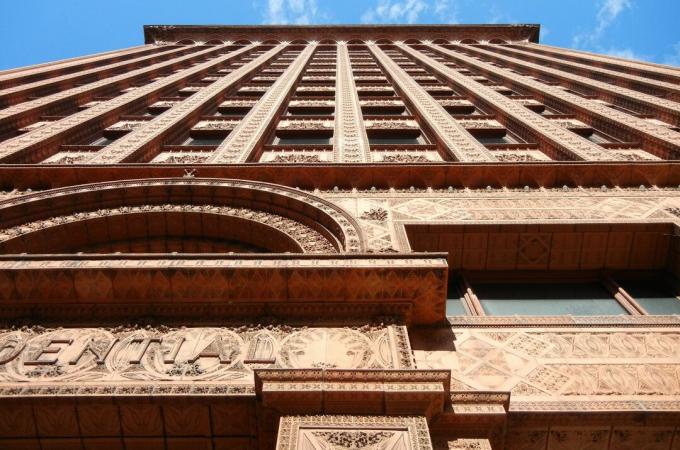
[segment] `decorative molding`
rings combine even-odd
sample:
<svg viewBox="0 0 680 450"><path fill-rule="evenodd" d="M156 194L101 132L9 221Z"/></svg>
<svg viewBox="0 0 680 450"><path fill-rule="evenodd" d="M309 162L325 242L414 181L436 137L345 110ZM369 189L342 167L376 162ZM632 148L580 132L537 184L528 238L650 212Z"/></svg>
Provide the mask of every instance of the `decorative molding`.
<svg viewBox="0 0 680 450"><path fill-rule="evenodd" d="M410 103L427 123L445 147L447 152L457 161L468 162L494 161L495 159L488 150L471 135L421 86L405 71L389 58L376 44L369 44L369 48L379 63L386 71L398 87L402 95L409 99Z"/></svg>
<svg viewBox="0 0 680 450"><path fill-rule="evenodd" d="M541 140L551 147L576 159L593 160L612 160L617 158L609 154L599 146L576 134L566 130L504 95L476 81L469 76L463 75L428 56L411 48L403 43L397 46L403 51L463 88L499 110L502 115L528 129ZM473 121L465 121L470 124Z"/></svg>
<svg viewBox="0 0 680 450"><path fill-rule="evenodd" d="M94 211L80 211L71 215L59 216L27 223L7 229L0 229L0 248L7 248L7 242L11 243L12 239L30 239L30 233L47 231L49 237L49 229L88 220L118 216L125 216L137 214L170 213L190 213L231 217L237 218L261 224L274 229L291 238L304 253L337 253L335 247L323 235L311 228L297 221L271 213L247 208L243 208L205 204L176 204L146 205L124 206L117 208L101 208ZM38 253L46 253L38 249ZM257 245L257 238L253 244ZM225 233L226 238L230 234Z"/></svg>
<svg viewBox="0 0 680 450"><path fill-rule="evenodd" d="M219 146L207 162L215 164L243 163L249 160L260 143L266 132L271 126L273 120L284 102L289 96L291 90L299 78L303 70L316 49L316 43L306 45L304 49L288 67L285 71L269 89Z"/></svg>
<svg viewBox="0 0 680 450"><path fill-rule="evenodd" d="M93 208L97 207L97 201L93 198L106 192L109 199L119 197L120 207L132 206L133 191L142 196L135 201L144 204L148 203L145 197L150 189L168 188L174 186L186 193L210 192L215 196L217 191L222 193L222 201L228 200L233 192L241 190L252 193L253 198L263 197L271 201L272 196L292 208L294 204L302 210L309 208L314 211L312 218L308 216L308 223L329 239L336 239L344 252L360 252L364 245L362 232L355 219L336 205L317 196L303 191L267 183L222 179L179 178L175 179L132 180L76 186L39 192L20 197L13 197L0 202L0 208L5 227L20 225L26 220L46 219L43 212L36 214L28 212L31 208L25 208L27 204L38 205L42 202L50 202L54 197L69 202L74 212L78 212L88 204L83 199L89 197L89 202L94 201ZM290 211L293 217L301 218L300 211ZM172 199L178 203L182 197L177 193ZM320 221L325 222L320 225L315 223ZM167 204L172 200L167 198Z"/></svg>
<svg viewBox="0 0 680 450"><path fill-rule="evenodd" d="M335 128L333 140L333 147L334 161L346 163L367 162L371 161L370 149L362 115L361 108L352 70L352 65L350 61L347 45L341 43L337 48L335 103L336 107L335 116Z"/></svg>
<svg viewBox="0 0 680 450"><path fill-rule="evenodd" d="M211 84L137 129L104 148L87 161L88 164L101 164L123 162L134 162L137 158L149 159L148 151L154 147L160 145L160 140L196 114L196 111L213 102L226 91L239 83L247 76L278 54L285 48L286 44L280 44L240 67ZM235 127L231 134L235 133L242 121ZM236 56L235 52L231 57Z"/></svg>
<svg viewBox="0 0 680 450"><path fill-rule="evenodd" d="M180 384L187 382L246 386L252 393L254 368L301 369L311 367L332 367L346 369L402 369L404 360L413 366L406 330L397 326L366 326L359 328L298 327L286 325L256 325L234 327L204 327L140 326L136 325L90 328L45 328L37 326L0 330L0 397L11 389L20 390L16 395L25 396L32 395L30 388L51 386L55 395L68 395L74 382L97 390L107 386L114 390L119 384L135 390L154 382Z"/></svg>
<svg viewBox="0 0 680 450"><path fill-rule="evenodd" d="M422 417L376 416L349 416L326 415L322 416L283 416L280 420L276 450L309 450L313 449L336 450L362 449L367 450L432 450L426 418Z"/></svg>

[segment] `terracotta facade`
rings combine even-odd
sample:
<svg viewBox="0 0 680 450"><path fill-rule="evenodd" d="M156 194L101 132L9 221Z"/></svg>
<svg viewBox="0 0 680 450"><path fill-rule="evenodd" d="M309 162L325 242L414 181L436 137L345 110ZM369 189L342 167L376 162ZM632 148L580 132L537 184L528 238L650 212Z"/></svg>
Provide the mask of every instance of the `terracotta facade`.
<svg viewBox="0 0 680 450"><path fill-rule="evenodd" d="M0 72L0 449L360 449L429 450L680 449L680 170L680 69L541 45L537 25L463 25L451 26L146 26L144 46Z"/></svg>

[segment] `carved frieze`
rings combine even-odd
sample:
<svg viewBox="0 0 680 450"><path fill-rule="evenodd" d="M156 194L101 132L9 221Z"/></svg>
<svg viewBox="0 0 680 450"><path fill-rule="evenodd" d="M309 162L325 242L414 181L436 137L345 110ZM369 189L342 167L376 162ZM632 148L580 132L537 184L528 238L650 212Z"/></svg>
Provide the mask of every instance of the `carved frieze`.
<svg viewBox="0 0 680 450"><path fill-rule="evenodd" d="M152 386L156 383L209 382L243 385L252 390L254 368L282 368L403 369L414 368L406 330L399 326L367 326L359 328L312 328L283 325L256 325L233 327L186 327L126 325L117 327L81 328L45 328L38 326L0 330L0 397L13 390L29 396L35 387L51 386L55 394L67 393L67 388L76 382L82 387L102 388L110 385Z"/></svg>
<svg viewBox="0 0 680 450"><path fill-rule="evenodd" d="M334 122L332 120L318 119L283 119L278 122L277 129L282 130L332 130L334 126Z"/></svg>
<svg viewBox="0 0 680 450"><path fill-rule="evenodd" d="M451 368L454 382L468 390L508 390L512 392L511 409L517 411L531 408L543 401L547 402L545 408L564 410L574 406L579 400L589 404L600 402L617 409L630 409L626 404L648 401L680 406L680 334L677 329L621 328L578 328L551 330L532 328L517 329L507 328L462 329L454 327L451 342L437 341L435 337L415 336L413 343L418 368ZM425 338L438 344L426 344ZM566 403L557 406L560 398ZM447 349L456 354L447 354Z"/></svg>

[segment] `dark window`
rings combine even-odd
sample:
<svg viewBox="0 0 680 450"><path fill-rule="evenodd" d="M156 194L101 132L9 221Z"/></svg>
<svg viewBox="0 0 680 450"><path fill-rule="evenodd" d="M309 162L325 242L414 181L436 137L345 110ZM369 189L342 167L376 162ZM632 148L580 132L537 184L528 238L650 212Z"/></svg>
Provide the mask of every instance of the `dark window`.
<svg viewBox="0 0 680 450"><path fill-rule="evenodd" d="M385 136L373 137L369 136L369 144L372 145L419 145L423 143L419 137L412 137L408 136L400 137L389 137Z"/></svg>
<svg viewBox="0 0 680 450"><path fill-rule="evenodd" d="M305 137L299 136L297 137L277 137L274 143L276 145L329 145L331 137L319 136L307 136Z"/></svg>

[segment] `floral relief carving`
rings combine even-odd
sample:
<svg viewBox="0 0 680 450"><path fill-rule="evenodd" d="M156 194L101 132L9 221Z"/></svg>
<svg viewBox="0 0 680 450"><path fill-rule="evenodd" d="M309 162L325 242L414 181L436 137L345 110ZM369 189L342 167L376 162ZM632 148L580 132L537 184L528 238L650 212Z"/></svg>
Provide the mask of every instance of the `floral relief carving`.
<svg viewBox="0 0 680 450"><path fill-rule="evenodd" d="M36 231L65 224L93 218L130 214L168 211L169 212L197 212L224 215L243 218L256 221L279 230L292 237L305 252L316 253L336 253L335 247L324 237L318 232L297 221L263 211L258 211L245 208L234 208L225 206L182 204L166 204L164 205L153 205L131 206L76 213L71 215L54 217L25 224L0 231L0 242L15 238Z"/></svg>
<svg viewBox="0 0 680 450"><path fill-rule="evenodd" d="M315 437L329 444L331 449L368 449L379 448L375 446L394 436L394 432L374 431L375 432L359 431L317 431L310 433Z"/></svg>
<svg viewBox="0 0 680 450"><path fill-rule="evenodd" d="M277 163L295 164L298 163L318 163L322 162L320 156L316 154L290 153L292 154L277 154L270 162Z"/></svg>
<svg viewBox="0 0 680 450"><path fill-rule="evenodd" d="M427 156L423 155L414 154L406 153L398 153L394 154L387 154L383 156L382 162L391 163L418 163L429 162L430 160Z"/></svg>

